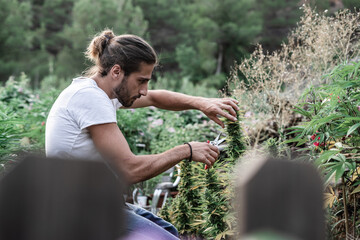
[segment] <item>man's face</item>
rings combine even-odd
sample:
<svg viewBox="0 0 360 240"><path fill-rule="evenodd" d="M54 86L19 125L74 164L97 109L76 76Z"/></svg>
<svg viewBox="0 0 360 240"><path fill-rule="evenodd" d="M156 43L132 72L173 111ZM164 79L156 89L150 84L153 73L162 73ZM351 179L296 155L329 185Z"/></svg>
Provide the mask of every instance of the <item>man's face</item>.
<svg viewBox="0 0 360 240"><path fill-rule="evenodd" d="M113 91L115 96L124 107L130 107L134 102L134 101L142 96L146 96L148 88L148 82L151 78L153 69L154 69L154 64L141 63L139 71L134 72L127 76L124 76L119 85L114 88Z"/></svg>

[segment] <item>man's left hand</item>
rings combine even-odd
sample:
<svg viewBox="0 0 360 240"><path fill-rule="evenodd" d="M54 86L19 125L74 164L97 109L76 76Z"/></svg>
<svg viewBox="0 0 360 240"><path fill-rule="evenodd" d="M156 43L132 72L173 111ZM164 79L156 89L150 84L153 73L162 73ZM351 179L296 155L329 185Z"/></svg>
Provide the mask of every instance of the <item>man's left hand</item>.
<svg viewBox="0 0 360 240"><path fill-rule="evenodd" d="M206 116L218 124L223 128L224 128L224 124L219 118L219 116L225 117L231 121L236 121L236 114L235 110L238 111L239 107L237 106L238 102L237 100L229 98L221 98L223 99L212 98L208 99L207 97L202 103L200 109Z"/></svg>

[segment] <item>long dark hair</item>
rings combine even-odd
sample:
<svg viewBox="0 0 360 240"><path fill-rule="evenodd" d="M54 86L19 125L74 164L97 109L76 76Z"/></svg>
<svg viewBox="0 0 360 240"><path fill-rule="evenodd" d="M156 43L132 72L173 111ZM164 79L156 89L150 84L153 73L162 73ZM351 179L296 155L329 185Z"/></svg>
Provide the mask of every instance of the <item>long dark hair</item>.
<svg viewBox="0 0 360 240"><path fill-rule="evenodd" d="M89 45L85 54L87 58L91 60L95 65L84 72L88 76L99 72L102 76L106 76L110 70L115 64L119 64L124 71L125 76L129 75L133 72L139 71L139 67L142 62L149 64L157 64L158 60L157 55L153 48L143 39L139 36L127 34L116 36L110 29L106 29L94 37Z"/></svg>

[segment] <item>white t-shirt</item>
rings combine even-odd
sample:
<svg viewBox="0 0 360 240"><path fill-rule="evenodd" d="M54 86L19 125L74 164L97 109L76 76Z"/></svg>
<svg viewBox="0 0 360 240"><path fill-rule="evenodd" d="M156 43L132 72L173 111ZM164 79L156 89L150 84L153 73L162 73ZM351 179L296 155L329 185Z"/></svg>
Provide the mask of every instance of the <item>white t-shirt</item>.
<svg viewBox="0 0 360 240"><path fill-rule="evenodd" d="M95 147L94 143L91 138L87 127L94 125L108 123L116 122L116 110L122 106L117 99L110 99L106 93L102 89L98 87L95 81L89 78L81 77L73 79L73 83L61 93L55 102L51 109L46 122L45 146L46 150L46 155L49 157L72 158L77 158L94 160L103 159Z"/></svg>

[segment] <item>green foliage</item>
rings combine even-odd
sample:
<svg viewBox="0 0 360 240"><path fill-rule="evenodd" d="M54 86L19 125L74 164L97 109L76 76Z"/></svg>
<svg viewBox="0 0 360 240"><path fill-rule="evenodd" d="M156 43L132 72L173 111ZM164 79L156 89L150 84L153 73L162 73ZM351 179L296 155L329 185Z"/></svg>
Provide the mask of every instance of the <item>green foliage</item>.
<svg viewBox="0 0 360 240"><path fill-rule="evenodd" d="M173 213L174 215L172 219L173 219L173 223L175 227L176 227L180 234L185 235L186 235L186 232L190 230L190 224L192 221L192 216L191 216L189 211L191 207L188 202L184 201L186 200L180 196L175 198L174 203L175 204Z"/></svg>
<svg viewBox="0 0 360 240"><path fill-rule="evenodd" d="M215 134L212 130L214 126L214 122L209 122L205 115L198 111L190 110L179 112L174 112L164 111L160 110L162 111L158 111L149 118L148 119L150 123L149 132L155 140L151 141L150 146L152 153L159 153L167 150L178 145L181 145L185 142L197 141L201 141L205 142L208 138L213 138Z"/></svg>
<svg viewBox="0 0 360 240"><path fill-rule="evenodd" d="M174 210L174 215L173 217L175 226L178 230L180 234L190 234L194 233L191 225L193 222L195 217L193 209L199 206L193 206L194 204L198 205L196 201L197 201L199 196L195 191L197 191L193 189L194 185L192 179L193 172L192 169L192 163L186 160L180 163L181 171L180 175L181 181L178 187L177 204Z"/></svg>
<svg viewBox="0 0 360 240"><path fill-rule="evenodd" d="M22 126L21 127L22 120L11 110L4 103L0 101L0 165L1 163L0 171L5 167L5 163L7 163L11 155L15 152L21 149L19 145L20 141L23 137Z"/></svg>
<svg viewBox="0 0 360 240"><path fill-rule="evenodd" d="M167 198L167 199L164 205L160 210L158 213L159 217L160 217L164 220L168 222L172 222L171 221L173 213L171 208L170 207L172 201L174 201L170 198Z"/></svg>
<svg viewBox="0 0 360 240"><path fill-rule="evenodd" d="M230 68L235 60L240 60L246 53L250 43L261 32L261 19L258 11L254 11L255 1L251 0L229 0L223 1L208 0L194 2L186 7L189 15L185 20L186 31L184 34L188 36L187 41L183 45L179 45L176 50L176 58L182 71L183 75L191 77L195 82L212 75L229 72ZM219 81L212 83L218 88L225 85L224 78L219 78Z"/></svg>
<svg viewBox="0 0 360 240"><path fill-rule="evenodd" d="M30 88L30 80L24 73L18 78L11 77L5 84L5 86L0 88L0 103L5 104L7 110L5 115L10 114L11 118L19 119L18 120L17 124L13 126L22 137L20 142L18 142L18 149L9 148L13 151L25 149L32 150L39 150L43 151L45 144L45 122L48 113L59 92L59 90L49 89L47 93L43 93L41 96Z"/></svg>
<svg viewBox="0 0 360 240"><path fill-rule="evenodd" d="M56 57L61 50L66 46L69 46L71 43L70 38L66 39L62 34L62 30L65 28L63 27L71 23L72 18L70 18L74 4L74 0L45 0L42 6L41 11L42 25L39 31L42 35L42 40L41 44L46 51L51 55Z"/></svg>
<svg viewBox="0 0 360 240"><path fill-rule="evenodd" d="M171 148L184 143L196 140L199 141L204 141L209 136L215 135L208 130L214 125L209 122L205 115L200 112L193 110L178 112L171 112L162 110L152 107L149 108L131 109L120 109L117 113L118 126L124 135L131 149L135 154L152 153L154 154L163 152ZM200 131L209 132L208 134L198 136Z"/></svg>
<svg viewBox="0 0 360 240"><path fill-rule="evenodd" d="M171 222L175 225L183 236L191 237L192 236L201 236L207 239L226 239L234 234L233 228L234 218L232 214L232 208L230 204L232 197L231 182L230 178L234 165L236 161L244 151L246 146L242 133L241 125L242 117L238 116L238 121L235 122L225 121L227 134L227 144L230 145L220 156L212 168L205 170L204 165L199 163L193 164L186 162L181 163L182 169L181 178L181 182L178 188L179 193L170 206L172 217L170 217Z"/></svg>
<svg viewBox="0 0 360 240"><path fill-rule="evenodd" d="M227 135L226 140L227 146L225 154L221 154L215 165L207 171L204 185L206 186L205 191L204 205L207 209L203 214L203 232L207 239L226 239L234 234L232 229L234 222L234 217L232 213L232 207L230 203L233 197L231 181L230 177L233 171L234 166L239 158L245 151L247 146L243 135L243 131L241 126L243 118L241 111L236 111L238 121L233 122L225 119L225 131Z"/></svg>
<svg viewBox="0 0 360 240"><path fill-rule="evenodd" d="M227 214L229 203L227 198L225 194L218 178L218 174L215 167L211 167L206 173L206 187L205 192L204 203L206 207L205 211L203 215L204 219L204 227L203 225L204 230L203 234L205 235L207 239L214 239L220 234L227 230L227 225L225 221L225 217Z"/></svg>
<svg viewBox="0 0 360 240"><path fill-rule="evenodd" d="M31 23L31 7L30 3L26 1L10 0L1 0L0 3L1 7L0 12L0 73L0 79L7 79L12 74L16 73L18 74L22 71L29 69L27 62L32 35L30 31Z"/></svg>
<svg viewBox="0 0 360 240"><path fill-rule="evenodd" d="M347 214L347 200L351 197L350 195L360 183L358 172L360 168L360 127L360 99L359 95L360 85L360 62L350 62L335 67L331 73L327 76L329 84L317 87L310 88L304 95L301 103L299 103L295 111L304 115L306 121L292 132L297 135L291 142L297 142L301 147L305 144L310 150L309 154L326 176L325 181L327 186L331 182L337 183L341 180L343 196L343 208L346 213L344 217L346 224L346 233L349 234L348 229L350 223ZM334 198L328 203L332 205L336 198Z"/></svg>
<svg viewBox="0 0 360 240"><path fill-rule="evenodd" d="M236 112L236 116L238 120L234 122L227 119L226 122L226 126L225 131L227 135L227 140L226 138L227 146L227 152L229 156L229 158L233 164L234 166L235 161L238 160L241 155L245 152L246 148L246 143L243 134L243 130L241 126L241 125L243 118L243 112L237 111Z"/></svg>
<svg viewBox="0 0 360 240"><path fill-rule="evenodd" d="M353 11L356 9L359 10L360 8L360 2L356 0L343 0L344 7L349 9Z"/></svg>
<svg viewBox="0 0 360 240"><path fill-rule="evenodd" d="M255 8L255 1L251 0L201 1L172 1L169 5L169 1L157 0L152 1L140 0L133 1L147 11L144 11L145 17L149 22L149 31L151 41L156 49L161 49L160 56L162 63L167 70L174 70L178 72L179 67L181 76L190 78L193 83L198 83L214 76L210 84L215 87L220 88L226 84L226 75L234 60L238 60L245 55L251 43L261 30L261 18L259 13Z"/></svg>
<svg viewBox="0 0 360 240"><path fill-rule="evenodd" d="M34 98L34 94L33 93L29 88L29 81L30 81L25 74L23 74L17 79L11 76L9 79L5 84L0 90L0 101L4 102L5 103L14 110L23 109L27 107L32 102Z"/></svg>
<svg viewBox="0 0 360 240"><path fill-rule="evenodd" d="M299 1L295 0L288 1L284 0L276 0L272 1L260 0L256 0L261 12L263 19L263 30L261 33L261 38L260 42L264 48L270 51L276 50L281 43L286 40L286 38L292 28L296 27L296 23L299 21L301 14L301 10L299 10Z"/></svg>
<svg viewBox="0 0 360 240"><path fill-rule="evenodd" d="M295 125L301 120L301 116L294 112L293 109L302 93L312 85L317 85L325 83L329 80L322 77L331 71L334 67L343 62L356 58L359 54L359 39L358 30L359 14L349 12L348 10L341 11L329 17L326 13L313 10L308 4L302 7L304 14L297 26L288 37L287 43L282 44L281 49L272 53L268 53L260 46L253 52L249 58L242 61L233 72L231 79L233 91L232 95L237 98L248 116L244 121L251 144L255 146L271 137L280 138L284 133L284 129ZM236 69L241 70L241 76Z"/></svg>
<svg viewBox="0 0 360 240"><path fill-rule="evenodd" d="M68 77L81 72L89 65L89 61L84 63L84 58L83 53L92 37L98 32L107 27L113 30L115 34L122 34L126 33L131 34L135 34L140 36L144 36L148 24L143 18L142 9L133 5L132 0L123 1L111 0L101 0L97 1L91 0L81 0L75 2L72 12L72 24L65 27L61 35L62 38L71 39L71 44L61 52L55 62L55 66L54 70L55 74Z"/></svg>
<svg viewBox="0 0 360 240"><path fill-rule="evenodd" d="M195 1L191 0L182 1L146 0L102 0L98 1L90 0L44 0L40 1L30 0L2 0L0 15L1 24L0 37L0 75L1 79L6 79L13 74L17 75L24 70L31 78L34 86L39 87L41 81L45 76L52 74L49 68L49 62L53 61L55 74L60 77L69 77L82 72L89 64L84 58L83 53L88 42L95 33L107 27L113 29L117 34L130 33L142 36L149 40L159 53L164 69L178 74L182 77L188 77L193 84L206 82L210 86L221 88L226 84L226 77L235 60L239 61L248 55L255 42L261 42L269 49L273 50L279 47L281 41L300 16L296 0L289 1L281 0L272 1L256 0L228 0L224 1L208 0ZM327 1L310 1L312 5L317 7L321 11L328 7ZM344 0L344 6L349 8L358 7L356 0Z"/></svg>
<svg viewBox="0 0 360 240"><path fill-rule="evenodd" d="M34 140L29 138L34 132L28 125L32 123L28 113L36 100L36 96L29 88L29 80L24 73L17 79L12 77L7 81L3 87L0 87L0 129L1 134L0 141L0 160L4 166L11 160L15 160L17 153L31 149L35 146L31 144L36 144L38 139Z"/></svg>
<svg viewBox="0 0 360 240"><path fill-rule="evenodd" d="M215 137L213 130L215 123L209 121L205 115L198 111L192 110L177 112L171 112L162 110L152 107L148 108L138 109L128 109L130 110L120 109L117 114L118 125L125 137L132 151L136 154L155 154L163 152L178 145L182 145L184 142L197 141L205 141ZM138 186L147 194L151 194L154 190L155 185L157 184L161 176L159 176L138 184ZM172 201L171 205L175 205L176 203Z"/></svg>
<svg viewBox="0 0 360 240"><path fill-rule="evenodd" d="M130 148L134 154L138 154L140 152L144 150L148 150L150 146L145 146L150 143L151 138L147 132L149 125L149 121L147 120L148 112L150 112L146 109L133 109L125 110L127 109L122 109L117 111L117 123L119 127L126 139L128 143Z"/></svg>
<svg viewBox="0 0 360 240"><path fill-rule="evenodd" d="M279 156L278 141L274 138L269 138L265 143L266 145L265 146L270 155L270 156L274 157L278 157Z"/></svg>

